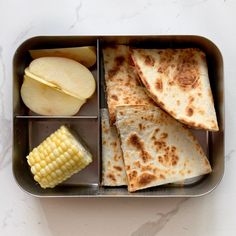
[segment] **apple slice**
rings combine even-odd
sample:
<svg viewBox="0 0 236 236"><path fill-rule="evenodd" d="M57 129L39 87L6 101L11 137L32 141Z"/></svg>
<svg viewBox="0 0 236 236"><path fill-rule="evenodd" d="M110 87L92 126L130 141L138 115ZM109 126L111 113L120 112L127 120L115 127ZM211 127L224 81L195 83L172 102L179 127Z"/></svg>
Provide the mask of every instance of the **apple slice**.
<svg viewBox="0 0 236 236"><path fill-rule="evenodd" d="M32 61L29 66L29 67L25 69L25 74L29 77L56 89L71 96L75 97L79 99L84 100L92 96L95 91L96 87L95 79L90 71L86 67L79 63L74 60L66 58L58 57L42 57Z"/></svg>
<svg viewBox="0 0 236 236"><path fill-rule="evenodd" d="M93 66L96 62L96 48L91 46L86 46L82 47L64 48L47 49L45 49L31 50L29 51L32 58L35 59L42 57L64 57L72 59L77 61L87 67L89 67Z"/></svg>
<svg viewBox="0 0 236 236"><path fill-rule="evenodd" d="M75 115L79 110L86 100L81 100L63 93L55 89L37 81L37 80L32 79L25 75L23 84L21 88L21 96L24 103L29 109L38 114L43 115L55 115L66 116Z"/></svg>

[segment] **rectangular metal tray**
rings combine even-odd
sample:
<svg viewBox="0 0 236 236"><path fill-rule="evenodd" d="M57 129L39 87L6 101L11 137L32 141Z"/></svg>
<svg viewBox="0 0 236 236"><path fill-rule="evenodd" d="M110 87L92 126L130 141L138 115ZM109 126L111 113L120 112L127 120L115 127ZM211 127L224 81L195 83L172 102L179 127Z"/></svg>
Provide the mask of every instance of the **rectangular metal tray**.
<svg viewBox="0 0 236 236"><path fill-rule="evenodd" d="M223 177L224 169L224 95L223 72L223 60L220 51L213 42L201 36L179 35L168 36L40 36L28 39L19 46L15 53L13 61L13 173L16 181L21 188L28 193L38 197L151 197L194 197L203 195L213 190L218 184ZM141 48L176 48L197 47L201 49L206 53L210 79L220 131L218 132L211 132L199 130L194 132L210 161L213 171L212 173L203 177L192 179L180 184L174 184L161 186L139 191L135 193L128 193L127 187L105 187L101 186L101 154L100 109L107 106L104 91L104 73L103 60L101 51L105 45L125 44ZM97 82L97 90L95 94L76 116L40 116L29 111L20 98L20 89L23 79L24 69L30 63L31 59L28 51L31 49L88 46L88 45L97 47L97 64L91 69ZM85 169L60 185L52 189L42 189L33 179L28 165L26 161L27 154L45 138L62 124L66 124L79 133L82 138L88 145L93 155L94 159L93 163Z"/></svg>

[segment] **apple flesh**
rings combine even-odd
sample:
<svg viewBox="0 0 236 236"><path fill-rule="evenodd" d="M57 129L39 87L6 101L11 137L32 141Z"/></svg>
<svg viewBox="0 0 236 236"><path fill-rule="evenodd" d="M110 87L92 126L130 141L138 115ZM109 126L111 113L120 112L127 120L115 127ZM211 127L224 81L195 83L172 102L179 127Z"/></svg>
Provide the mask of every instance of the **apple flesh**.
<svg viewBox="0 0 236 236"><path fill-rule="evenodd" d="M73 97L44 84L25 75L24 77L24 81L21 88L21 96L24 103L29 109L38 114L43 115L68 116L75 115L79 111L81 107L85 102L87 100L81 100L77 98Z"/></svg>
<svg viewBox="0 0 236 236"><path fill-rule="evenodd" d="M29 67L25 69L25 73L27 76L56 89L79 99L84 100L92 96L95 91L96 87L96 83L92 73L84 66L76 61L67 58L55 57L42 57L32 61L29 66Z"/></svg>

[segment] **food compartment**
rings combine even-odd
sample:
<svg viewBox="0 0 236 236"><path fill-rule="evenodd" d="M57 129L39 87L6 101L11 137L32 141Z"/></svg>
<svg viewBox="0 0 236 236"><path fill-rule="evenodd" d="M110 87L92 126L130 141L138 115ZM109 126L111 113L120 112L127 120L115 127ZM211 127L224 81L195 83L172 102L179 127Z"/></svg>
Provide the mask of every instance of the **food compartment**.
<svg viewBox="0 0 236 236"><path fill-rule="evenodd" d="M14 134L15 148L19 150L14 156L14 166L14 171L15 177L20 186L24 188L28 192L34 195L42 196L57 195L64 194L66 195L68 191L72 194L82 195L88 193L85 191L91 191L98 188L99 180L99 152L98 135L99 137L98 123L97 119L27 119L15 119L15 126L16 128ZM62 125L69 127L82 141L82 144L88 148L93 157L93 161L86 167L82 170L54 188L50 189L43 189L34 181L33 176L30 171L30 168L27 162L26 157L31 150L36 147Z"/></svg>
<svg viewBox="0 0 236 236"><path fill-rule="evenodd" d="M25 106L20 95L20 90L23 82L24 72L25 69L30 63L33 59L30 55L29 50L42 49L68 48L87 46L92 46L96 48L97 61L92 67L88 68L92 73L96 83L96 88L95 92L86 102L81 108L75 116L83 116L97 117L99 108L98 102L98 97L99 89L97 76L98 72L97 68L98 63L97 44L97 39L94 37L80 37L78 41L78 37L67 37L66 41L63 37L45 37L35 37L28 40L23 43L17 50L14 57L13 66L14 88L13 100L14 110L14 115L18 117L31 116L41 116L35 113Z"/></svg>
<svg viewBox="0 0 236 236"><path fill-rule="evenodd" d="M100 38L100 51L108 46L121 45L127 45L134 48L159 49L164 49L169 48L173 49L182 48L198 48L205 52L206 56L209 76L214 102L219 128L219 132L212 132L203 130L191 129L191 131L197 139L209 161L213 170L210 174L185 180L186 181L141 190L134 193L128 193L126 187L103 187L101 190L103 195L114 195L135 196L199 196L211 191L217 186L223 176L224 168L224 117L223 108L224 104L223 97L223 64L222 57L219 50L212 42L205 38L198 36L128 36L130 37L119 36L115 37L111 36ZM105 92L106 88L104 78L104 59L101 53L101 80L100 84L101 98L101 104L102 108L107 108L106 94Z"/></svg>

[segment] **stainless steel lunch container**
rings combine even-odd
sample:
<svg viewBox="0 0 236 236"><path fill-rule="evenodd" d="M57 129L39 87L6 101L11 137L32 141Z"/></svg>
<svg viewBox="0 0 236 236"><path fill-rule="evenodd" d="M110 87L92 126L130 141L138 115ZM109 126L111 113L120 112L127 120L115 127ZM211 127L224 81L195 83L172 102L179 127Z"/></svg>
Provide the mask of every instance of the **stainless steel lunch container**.
<svg viewBox="0 0 236 236"><path fill-rule="evenodd" d="M223 177L224 169L224 93L223 60L220 52L214 43L204 37L198 36L182 35L176 36L169 35L167 36L41 36L28 39L19 46L15 53L13 63L13 173L16 181L21 188L28 193L38 197L194 197L203 195L212 191L219 183ZM104 91L104 71L102 53L102 48L107 45L113 45L115 44L125 44L140 48L178 48L197 47L201 49L206 53L210 80L220 130L219 132L195 131L194 132L208 157L213 169L212 173L200 178L196 178L181 184L166 185L143 190L129 194L126 187L105 187L101 186L101 151L100 114L100 109L107 106ZM78 115L72 116L40 116L29 111L22 101L20 95L20 88L23 80L24 68L27 67L31 60L29 53L29 49L38 49L68 47L77 47L80 46L96 46L97 50L97 64L92 69L97 82L97 92L81 110ZM45 138L62 124L66 124L76 131L87 144L93 155L93 163L85 169L71 178L67 181L52 189L42 189L34 180L32 176L28 165L26 159L27 154Z"/></svg>

